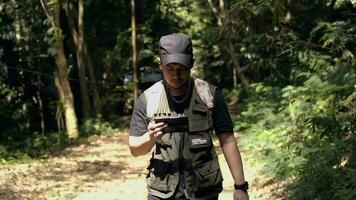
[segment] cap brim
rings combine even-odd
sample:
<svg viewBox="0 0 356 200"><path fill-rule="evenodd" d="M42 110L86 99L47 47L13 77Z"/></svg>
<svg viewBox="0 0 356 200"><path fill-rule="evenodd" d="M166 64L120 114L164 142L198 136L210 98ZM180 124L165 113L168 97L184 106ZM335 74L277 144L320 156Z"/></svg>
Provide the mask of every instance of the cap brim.
<svg viewBox="0 0 356 200"><path fill-rule="evenodd" d="M172 63L178 63L183 65L187 67L190 67L192 64L192 55L187 54L175 53L173 54L169 54L161 55L161 62L165 65Z"/></svg>

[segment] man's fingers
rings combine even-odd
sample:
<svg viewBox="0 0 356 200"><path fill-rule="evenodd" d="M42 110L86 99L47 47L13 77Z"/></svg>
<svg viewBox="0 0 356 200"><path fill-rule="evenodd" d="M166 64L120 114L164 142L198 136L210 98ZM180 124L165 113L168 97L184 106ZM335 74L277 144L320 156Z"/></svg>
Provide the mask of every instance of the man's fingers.
<svg viewBox="0 0 356 200"><path fill-rule="evenodd" d="M152 131L158 128L159 127L161 127L165 124L162 122L158 123L155 124L155 123L150 124L148 128L148 129Z"/></svg>
<svg viewBox="0 0 356 200"><path fill-rule="evenodd" d="M153 135L157 138L158 138L162 136L163 132L161 131L159 131Z"/></svg>
<svg viewBox="0 0 356 200"><path fill-rule="evenodd" d="M153 123L149 124L148 129L149 135L152 135L150 136L158 139L162 137L163 135L163 128L167 127L167 124L163 123L165 122L161 122L159 123L155 123L157 124Z"/></svg>

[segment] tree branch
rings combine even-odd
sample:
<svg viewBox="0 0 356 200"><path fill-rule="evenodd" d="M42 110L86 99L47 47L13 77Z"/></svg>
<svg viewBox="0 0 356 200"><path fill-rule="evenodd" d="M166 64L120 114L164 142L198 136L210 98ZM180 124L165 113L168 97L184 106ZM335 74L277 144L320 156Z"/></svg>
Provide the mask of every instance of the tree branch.
<svg viewBox="0 0 356 200"><path fill-rule="evenodd" d="M53 17L49 14L47 6L47 0L45 4L45 2L42 1L44 0L40 0L41 5L48 19L52 20L51 21L52 26L55 28L57 26L55 26Z"/></svg>

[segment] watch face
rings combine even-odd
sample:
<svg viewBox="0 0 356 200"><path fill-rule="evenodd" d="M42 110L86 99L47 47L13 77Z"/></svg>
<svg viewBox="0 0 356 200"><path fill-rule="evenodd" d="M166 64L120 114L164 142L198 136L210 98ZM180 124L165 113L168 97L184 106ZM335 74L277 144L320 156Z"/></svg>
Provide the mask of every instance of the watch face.
<svg viewBox="0 0 356 200"><path fill-rule="evenodd" d="M247 191L249 186L247 181L244 182L244 183L240 185L236 185L236 183L234 186L236 190L242 190L246 192Z"/></svg>

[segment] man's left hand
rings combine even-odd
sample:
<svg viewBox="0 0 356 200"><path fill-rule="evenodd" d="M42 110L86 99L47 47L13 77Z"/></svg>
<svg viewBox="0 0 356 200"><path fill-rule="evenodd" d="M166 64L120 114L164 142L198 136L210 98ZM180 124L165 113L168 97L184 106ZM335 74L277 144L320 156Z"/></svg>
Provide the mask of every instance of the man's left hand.
<svg viewBox="0 0 356 200"><path fill-rule="evenodd" d="M233 196L233 200L249 200L249 196L248 193L241 190L235 190Z"/></svg>

